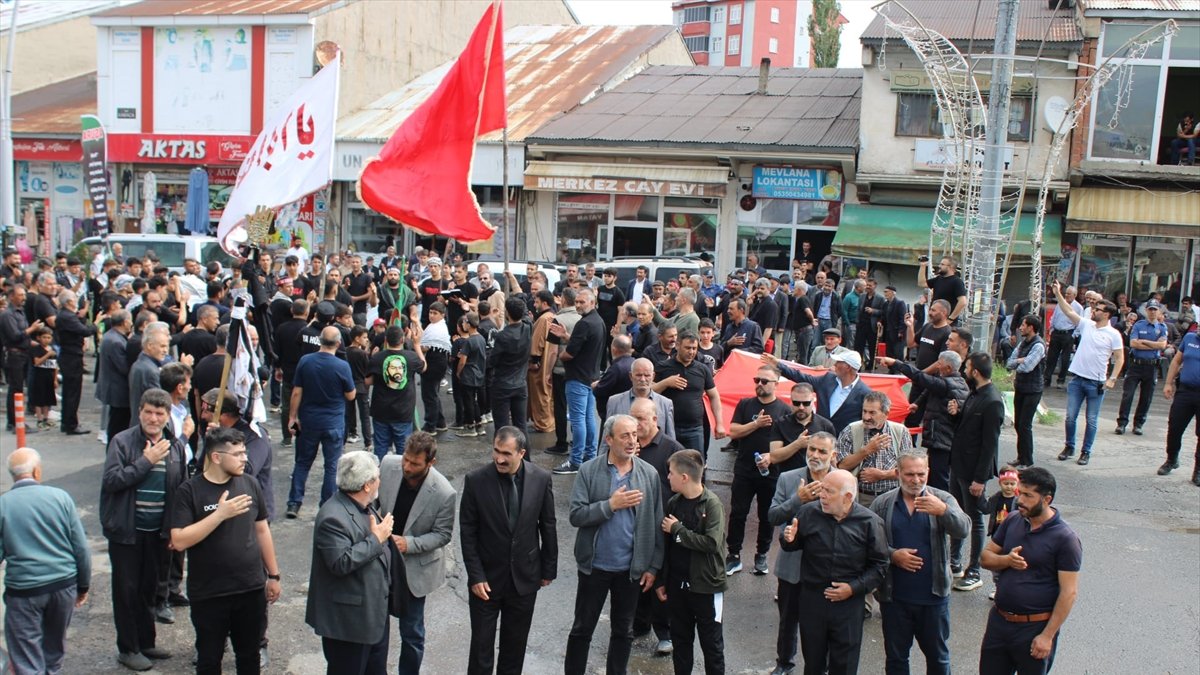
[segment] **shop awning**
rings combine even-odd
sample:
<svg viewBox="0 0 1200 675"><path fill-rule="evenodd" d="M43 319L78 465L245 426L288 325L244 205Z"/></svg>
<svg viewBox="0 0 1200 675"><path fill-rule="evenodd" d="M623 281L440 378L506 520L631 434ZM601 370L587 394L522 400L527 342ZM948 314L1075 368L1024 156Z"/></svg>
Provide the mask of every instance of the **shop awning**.
<svg viewBox="0 0 1200 675"><path fill-rule="evenodd" d="M618 164L600 163L532 161L526 168L524 182L525 189L551 191L659 195L686 197L715 198L724 197L729 177L729 169L724 167L702 166Z"/></svg>
<svg viewBox="0 0 1200 675"><path fill-rule="evenodd" d="M917 257L928 250L933 211L928 209L847 204L843 208L839 228L832 244L832 253L846 257L863 258L881 262L914 265ZM1032 240L1036 218L1031 214L1022 214L1010 264L1028 267L1032 249ZM1053 214L1046 218L1043 236L1043 260L1058 260L1061 253L1062 218ZM1003 226L1007 227L1011 221L1010 216Z"/></svg>
<svg viewBox="0 0 1200 675"><path fill-rule="evenodd" d="M1145 189L1083 187L1070 190L1067 217L1067 231L1074 232L1170 237L1200 237L1200 193Z"/></svg>

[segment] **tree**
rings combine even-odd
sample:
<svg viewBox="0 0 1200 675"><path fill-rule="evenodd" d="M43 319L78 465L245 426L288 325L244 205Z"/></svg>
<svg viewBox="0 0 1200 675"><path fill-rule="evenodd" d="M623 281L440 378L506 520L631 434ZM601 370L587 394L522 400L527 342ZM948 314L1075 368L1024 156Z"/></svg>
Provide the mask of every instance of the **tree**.
<svg viewBox="0 0 1200 675"><path fill-rule="evenodd" d="M813 54L813 67L822 68L832 68L837 67L840 50L840 3L836 0L814 0L812 12L808 25Z"/></svg>

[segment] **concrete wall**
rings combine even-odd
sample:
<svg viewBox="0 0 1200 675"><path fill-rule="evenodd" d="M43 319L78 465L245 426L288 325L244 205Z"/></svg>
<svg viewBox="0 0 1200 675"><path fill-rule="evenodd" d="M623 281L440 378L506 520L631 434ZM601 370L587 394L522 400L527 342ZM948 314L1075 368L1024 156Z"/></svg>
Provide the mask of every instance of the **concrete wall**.
<svg viewBox="0 0 1200 675"><path fill-rule="evenodd" d="M96 70L96 31L87 16L19 31L16 40L16 53L13 66L13 81L12 94L17 94L91 72ZM0 54L7 55L8 43L6 29L0 41Z"/></svg>
<svg viewBox="0 0 1200 675"><path fill-rule="evenodd" d="M372 0L368 2L356 2L316 18L315 41L331 40L343 47L344 71L355 76L342 78L339 109L345 112L352 111L455 57L459 54L489 3L485 0L438 0L419 2L392 0ZM529 24L577 24L563 1L518 0L504 4L506 26Z"/></svg>
<svg viewBox="0 0 1200 675"><path fill-rule="evenodd" d="M879 70L877 54L872 65L865 66L862 90L862 118L858 170L860 174L875 174L940 176L940 171L917 170L912 167L916 137L894 136L898 96L890 90L891 71L906 69L920 69L921 65L915 55L904 47L900 40L894 39L887 44L886 70ZM1043 120L1042 112L1049 97L1058 95L1069 103L1075 96L1074 81L1067 79L1045 79L1077 74L1069 71L1063 63L1041 64L1036 106L1032 120L1033 142L1008 141L1014 146L1013 171L1027 171L1031 178L1038 179L1042 176L1052 137ZM1065 148L1059 161L1050 171L1054 180L1066 180L1069 152ZM1032 64L1028 62L1016 62L1016 73L1030 72ZM1051 58L1066 58L1061 54L1047 54Z"/></svg>

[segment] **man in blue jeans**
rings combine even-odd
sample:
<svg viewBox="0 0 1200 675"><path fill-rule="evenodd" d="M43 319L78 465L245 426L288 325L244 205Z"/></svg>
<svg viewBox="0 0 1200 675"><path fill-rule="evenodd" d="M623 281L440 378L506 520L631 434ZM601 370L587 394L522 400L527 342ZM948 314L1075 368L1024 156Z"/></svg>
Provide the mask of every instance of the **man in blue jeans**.
<svg viewBox="0 0 1200 675"><path fill-rule="evenodd" d="M345 439L345 402L355 398L355 387L348 363L335 355L341 341L341 333L336 327L327 326L320 332L319 351L301 357L294 374L288 427L297 434L295 463L286 513L288 519L296 518L303 500L307 478L320 445L324 460L324 473L320 500L322 504L336 492L337 466Z"/></svg>
<svg viewBox="0 0 1200 675"><path fill-rule="evenodd" d="M576 474L581 464L595 457L598 439L598 426L594 393L590 384L598 379L601 354L606 344L604 321L596 311L594 291L584 288L577 292L575 306L580 318L571 332L565 349L559 356L565 367L565 390L571 428L570 457L552 471L556 474ZM555 322L550 327L550 333L562 340L569 337L564 326Z"/></svg>
<svg viewBox="0 0 1200 675"><path fill-rule="evenodd" d="M1079 315L1062 297L1060 285L1056 280L1052 287L1059 304L1057 311L1062 312L1079 326L1080 341L1068 371L1074 376L1068 385L1068 401L1065 428L1066 437L1064 448L1058 456L1058 461L1065 461L1075 454L1076 421L1081 407L1086 399L1086 425L1081 452L1076 464L1086 465L1090 462L1091 452L1098 428L1098 418L1106 390L1113 388L1124 363L1123 340L1120 332L1111 326L1111 319L1118 311L1113 303L1101 299L1091 309L1090 320ZM1107 375L1110 358L1112 362L1112 376Z"/></svg>
<svg viewBox="0 0 1200 675"><path fill-rule="evenodd" d="M420 353L420 334L409 329L412 346L411 350L404 345L405 330L395 324L385 331L385 347L372 355L367 371L366 383L371 387L370 413L375 443L374 452L381 459L392 453L403 454L408 437L413 433L413 423L416 404L416 374L425 372L426 364Z"/></svg>

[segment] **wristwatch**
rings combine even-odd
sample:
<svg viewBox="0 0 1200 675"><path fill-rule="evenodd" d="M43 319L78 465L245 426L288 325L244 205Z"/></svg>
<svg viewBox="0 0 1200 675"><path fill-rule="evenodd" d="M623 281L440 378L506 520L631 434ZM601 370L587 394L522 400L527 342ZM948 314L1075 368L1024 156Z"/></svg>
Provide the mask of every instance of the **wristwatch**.
<svg viewBox="0 0 1200 675"><path fill-rule="evenodd" d="M277 574L268 574L267 577L270 580L280 581L281 579L281 575Z"/></svg>

